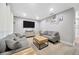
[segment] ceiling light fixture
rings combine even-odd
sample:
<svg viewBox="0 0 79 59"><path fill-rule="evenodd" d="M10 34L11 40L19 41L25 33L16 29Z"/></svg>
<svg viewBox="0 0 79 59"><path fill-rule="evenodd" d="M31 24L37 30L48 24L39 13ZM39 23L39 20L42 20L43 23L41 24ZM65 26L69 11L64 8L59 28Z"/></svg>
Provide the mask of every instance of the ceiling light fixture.
<svg viewBox="0 0 79 59"><path fill-rule="evenodd" d="M27 16L26 13L23 13L23 17Z"/></svg>
<svg viewBox="0 0 79 59"><path fill-rule="evenodd" d="M36 18L38 21L40 17L38 16Z"/></svg>
<svg viewBox="0 0 79 59"><path fill-rule="evenodd" d="M49 11L51 12L55 9L52 8L50 8Z"/></svg>

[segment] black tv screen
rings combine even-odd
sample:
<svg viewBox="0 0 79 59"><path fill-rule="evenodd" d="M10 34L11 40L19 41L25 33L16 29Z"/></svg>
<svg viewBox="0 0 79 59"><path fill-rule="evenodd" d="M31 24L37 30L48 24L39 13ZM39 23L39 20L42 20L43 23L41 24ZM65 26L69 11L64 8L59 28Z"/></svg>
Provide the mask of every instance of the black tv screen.
<svg viewBox="0 0 79 59"><path fill-rule="evenodd" d="M23 21L23 28L34 28L35 27L35 23L30 21Z"/></svg>

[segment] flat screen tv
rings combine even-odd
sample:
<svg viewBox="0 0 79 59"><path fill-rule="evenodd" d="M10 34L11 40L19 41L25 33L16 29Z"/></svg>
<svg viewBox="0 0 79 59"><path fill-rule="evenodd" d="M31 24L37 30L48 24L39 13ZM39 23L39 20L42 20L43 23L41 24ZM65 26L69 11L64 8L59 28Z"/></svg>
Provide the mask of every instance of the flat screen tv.
<svg viewBox="0 0 79 59"><path fill-rule="evenodd" d="M35 26L35 22L27 21L23 21L23 28L34 28Z"/></svg>

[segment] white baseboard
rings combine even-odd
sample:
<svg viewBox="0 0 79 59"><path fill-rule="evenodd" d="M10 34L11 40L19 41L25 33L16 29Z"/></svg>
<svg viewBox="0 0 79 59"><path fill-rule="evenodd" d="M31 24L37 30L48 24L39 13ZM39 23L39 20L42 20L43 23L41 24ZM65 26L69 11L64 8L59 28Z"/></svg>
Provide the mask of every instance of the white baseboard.
<svg viewBox="0 0 79 59"><path fill-rule="evenodd" d="M73 44L62 40L59 41L68 45L73 46Z"/></svg>

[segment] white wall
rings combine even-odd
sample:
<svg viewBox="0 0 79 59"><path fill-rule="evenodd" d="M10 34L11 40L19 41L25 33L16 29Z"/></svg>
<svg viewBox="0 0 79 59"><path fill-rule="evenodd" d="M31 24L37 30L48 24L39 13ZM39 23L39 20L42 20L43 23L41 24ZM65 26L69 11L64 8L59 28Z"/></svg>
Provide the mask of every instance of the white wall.
<svg viewBox="0 0 79 59"><path fill-rule="evenodd" d="M40 22L31 20L19 18L14 17L15 22L14 20L15 24L14 22L14 32L23 34L23 32L24 34L26 30L34 30L36 34L38 32L39 28L39 23ZM23 28L23 21L31 21L35 22L35 28Z"/></svg>
<svg viewBox="0 0 79 59"><path fill-rule="evenodd" d="M13 33L13 16L11 12L10 13L10 9L8 5L7 7L5 3L0 3L0 38L2 38L7 35L11 33Z"/></svg>
<svg viewBox="0 0 79 59"><path fill-rule="evenodd" d="M75 12L73 8L72 8L68 10L59 14L58 14L56 19L58 20L62 15L63 17L63 21L60 22L55 24L51 22L44 20L40 23L40 29L43 31L47 30L50 31L58 31L60 34L61 40L66 42L70 44L73 44L74 39L75 37L74 38L75 35L74 30L74 26L75 16ZM49 18L49 20L50 20L50 19Z"/></svg>
<svg viewBox="0 0 79 59"><path fill-rule="evenodd" d="M78 37L79 37L79 18L76 18L75 22L76 20L75 29L75 36Z"/></svg>

